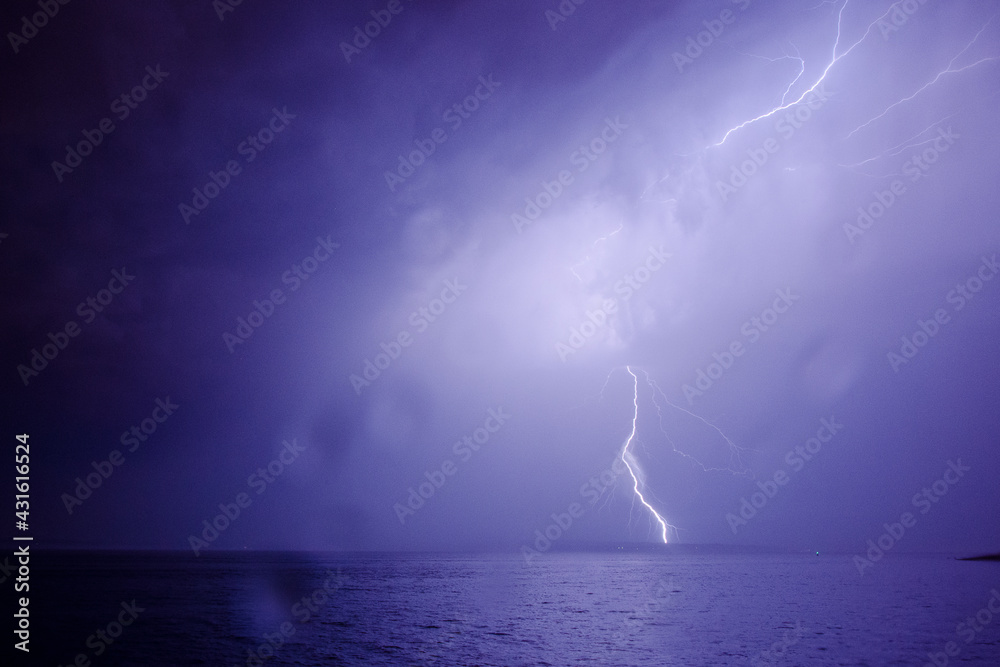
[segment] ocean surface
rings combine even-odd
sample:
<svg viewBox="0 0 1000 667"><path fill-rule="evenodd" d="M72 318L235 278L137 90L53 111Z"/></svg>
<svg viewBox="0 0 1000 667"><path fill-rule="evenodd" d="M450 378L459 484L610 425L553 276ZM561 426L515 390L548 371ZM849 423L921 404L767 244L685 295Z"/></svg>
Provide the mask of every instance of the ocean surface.
<svg viewBox="0 0 1000 667"><path fill-rule="evenodd" d="M912 665L939 664L1000 666L1000 614L989 611L990 598L1000 587L1000 562L959 562L948 556L888 555L860 575L850 556L711 554L589 553L547 554L528 563L519 555L231 553L139 553L49 552L34 554L31 577L32 665L71 665L81 653L94 665L298 665L538 666L555 665Z"/></svg>

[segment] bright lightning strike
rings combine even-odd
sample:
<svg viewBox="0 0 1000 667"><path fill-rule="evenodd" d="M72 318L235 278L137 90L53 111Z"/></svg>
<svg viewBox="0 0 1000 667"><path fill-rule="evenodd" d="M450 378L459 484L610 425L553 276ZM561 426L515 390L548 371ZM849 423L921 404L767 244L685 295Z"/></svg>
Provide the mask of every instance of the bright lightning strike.
<svg viewBox="0 0 1000 667"><path fill-rule="evenodd" d="M838 14L837 33L833 48L831 59L815 82L795 99L790 102L785 101L792 86L803 75L801 70L789 85L779 105L766 112L739 124L727 131L721 140L710 147L717 147L722 146L732 134L752 124L770 117L777 113L802 103L808 95L816 91L823 83L831 69L842 59L848 55L870 35L875 26L889 14L898 2L893 5L880 17L871 23L861 38L860 38L844 51L838 54L841 37L843 14L850 0L845 0Z"/></svg>
<svg viewBox="0 0 1000 667"><path fill-rule="evenodd" d="M637 428L638 412L638 378L632 371L630 367L626 367L634 382L634 413L631 432L622 449L621 459L627 468L633 480L633 490L635 495L641 503L651 514L660 526L662 542L668 544L668 528L672 528L676 531L674 527L669 525L661 515L647 502L640 489L640 480L633 468L635 457L629 450L629 446L635 438Z"/></svg>
<svg viewBox="0 0 1000 667"><path fill-rule="evenodd" d="M644 507L658 527L661 542L668 544L670 531L678 532L677 527L668 523L647 498L649 496L656 497L648 489L645 476L633 447L634 443L642 444L637 436L640 413L639 406L639 380L638 373L642 373L646 382L653 392L651 398L656 408L659 419L659 429L671 446L673 453L696 465L704 472L728 472L735 475L752 475L750 469L745 466L742 459L745 453L752 450L737 446L719 427L700 416L669 401L663 391L646 372L625 366L633 381L633 410L632 429L619 454L620 459L627 469L632 480L632 508L630 512L630 526L632 513L635 509L636 501ZM724 467L709 467L694 456L678 448L668 433L668 427L664 422L666 406L683 413L715 431L726 443L729 453L729 463ZM602 399L614 370L606 379L600 393ZM609 493L602 507L606 507L613 496Z"/></svg>

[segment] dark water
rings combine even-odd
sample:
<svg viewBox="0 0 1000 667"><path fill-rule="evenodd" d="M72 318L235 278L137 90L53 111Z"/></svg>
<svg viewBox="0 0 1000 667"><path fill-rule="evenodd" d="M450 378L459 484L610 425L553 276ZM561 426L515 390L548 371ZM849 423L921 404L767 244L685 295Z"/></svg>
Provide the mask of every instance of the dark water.
<svg viewBox="0 0 1000 667"><path fill-rule="evenodd" d="M860 577L849 556L616 554L553 554L527 564L520 556L233 554L109 554L51 553L34 557L32 576L32 665L70 665L81 652L96 665L674 665L925 665L935 653L940 664L1000 666L1000 615L988 610L992 590L1000 590L1000 564L960 562L945 556L888 556ZM979 621L958 633L958 625L979 612ZM118 617L132 622L113 640ZM944 655L949 640L958 656ZM100 628L111 644L93 634Z"/></svg>

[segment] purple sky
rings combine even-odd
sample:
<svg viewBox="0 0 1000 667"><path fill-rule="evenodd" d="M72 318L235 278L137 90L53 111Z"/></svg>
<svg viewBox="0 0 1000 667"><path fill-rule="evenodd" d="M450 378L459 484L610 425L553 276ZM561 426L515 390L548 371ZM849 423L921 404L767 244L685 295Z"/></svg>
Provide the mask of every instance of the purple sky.
<svg viewBox="0 0 1000 667"><path fill-rule="evenodd" d="M638 415L633 449L646 497L673 526L670 540L861 552L906 511L915 517L898 551L997 551L1000 283L995 119L1000 61L1000 18L991 2L634 2L626 8L611 2L560 3L400 2L241 4L219 18L211 3L66 4L27 40L6 38L4 106L3 336L7 430L31 435L33 530L43 545L180 549L242 492L250 502L207 548L411 549L520 548L577 502L581 508L561 544L658 540L649 513L636 503L627 471L594 502L586 486L616 461ZM120 465L79 503L66 500L115 451ZM38 6L20 2L3 10L3 31L19 31ZM356 27L381 19L376 36L352 49ZM31 373L51 335L64 349Z"/></svg>

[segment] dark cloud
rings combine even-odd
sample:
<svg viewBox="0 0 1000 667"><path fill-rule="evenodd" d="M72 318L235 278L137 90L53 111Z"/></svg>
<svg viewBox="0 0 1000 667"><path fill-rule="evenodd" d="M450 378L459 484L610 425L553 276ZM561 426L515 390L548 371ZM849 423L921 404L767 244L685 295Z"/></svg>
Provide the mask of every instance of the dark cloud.
<svg viewBox="0 0 1000 667"><path fill-rule="evenodd" d="M650 497L687 540L855 550L958 457L972 468L907 539L907 549L988 549L1000 536L982 519L996 499L995 337L1000 283L982 281L997 250L994 113L999 29L990 3L925 4L902 16L899 4L639 3L628 8L588 1L551 27L550 4L405 3L348 63L341 46L385 4L266 6L243 3L219 20L211 5L68 5L2 65L12 91L3 108L5 313L3 343L12 429L29 431L41 452L36 491L47 536L64 544L177 548L295 437L306 448L214 546L222 548L515 548L581 496L580 488L615 461L632 427L634 390L626 365L639 370L636 456ZM620 478L574 527L571 541L650 539L648 516L632 506L631 479ZM167 395L182 406L70 516L61 500ZM53 168L158 64L170 74L59 182ZM725 518L781 469L790 482L735 536ZM89 324L76 309L124 267L137 278ZM83 329L25 386L17 370L73 320ZM785 457L834 416L844 429L798 471ZM499 407L512 416L477 449L459 446ZM435 491L401 526L395 506L426 482ZM904 336L916 341L940 308L949 316L904 363ZM340 245L325 260L309 259L323 239ZM431 482L449 461L456 467L440 487ZM6 26L18 26L22 9L4 10ZM276 113L287 121L281 132L267 130ZM186 222L180 204L202 209Z"/></svg>

